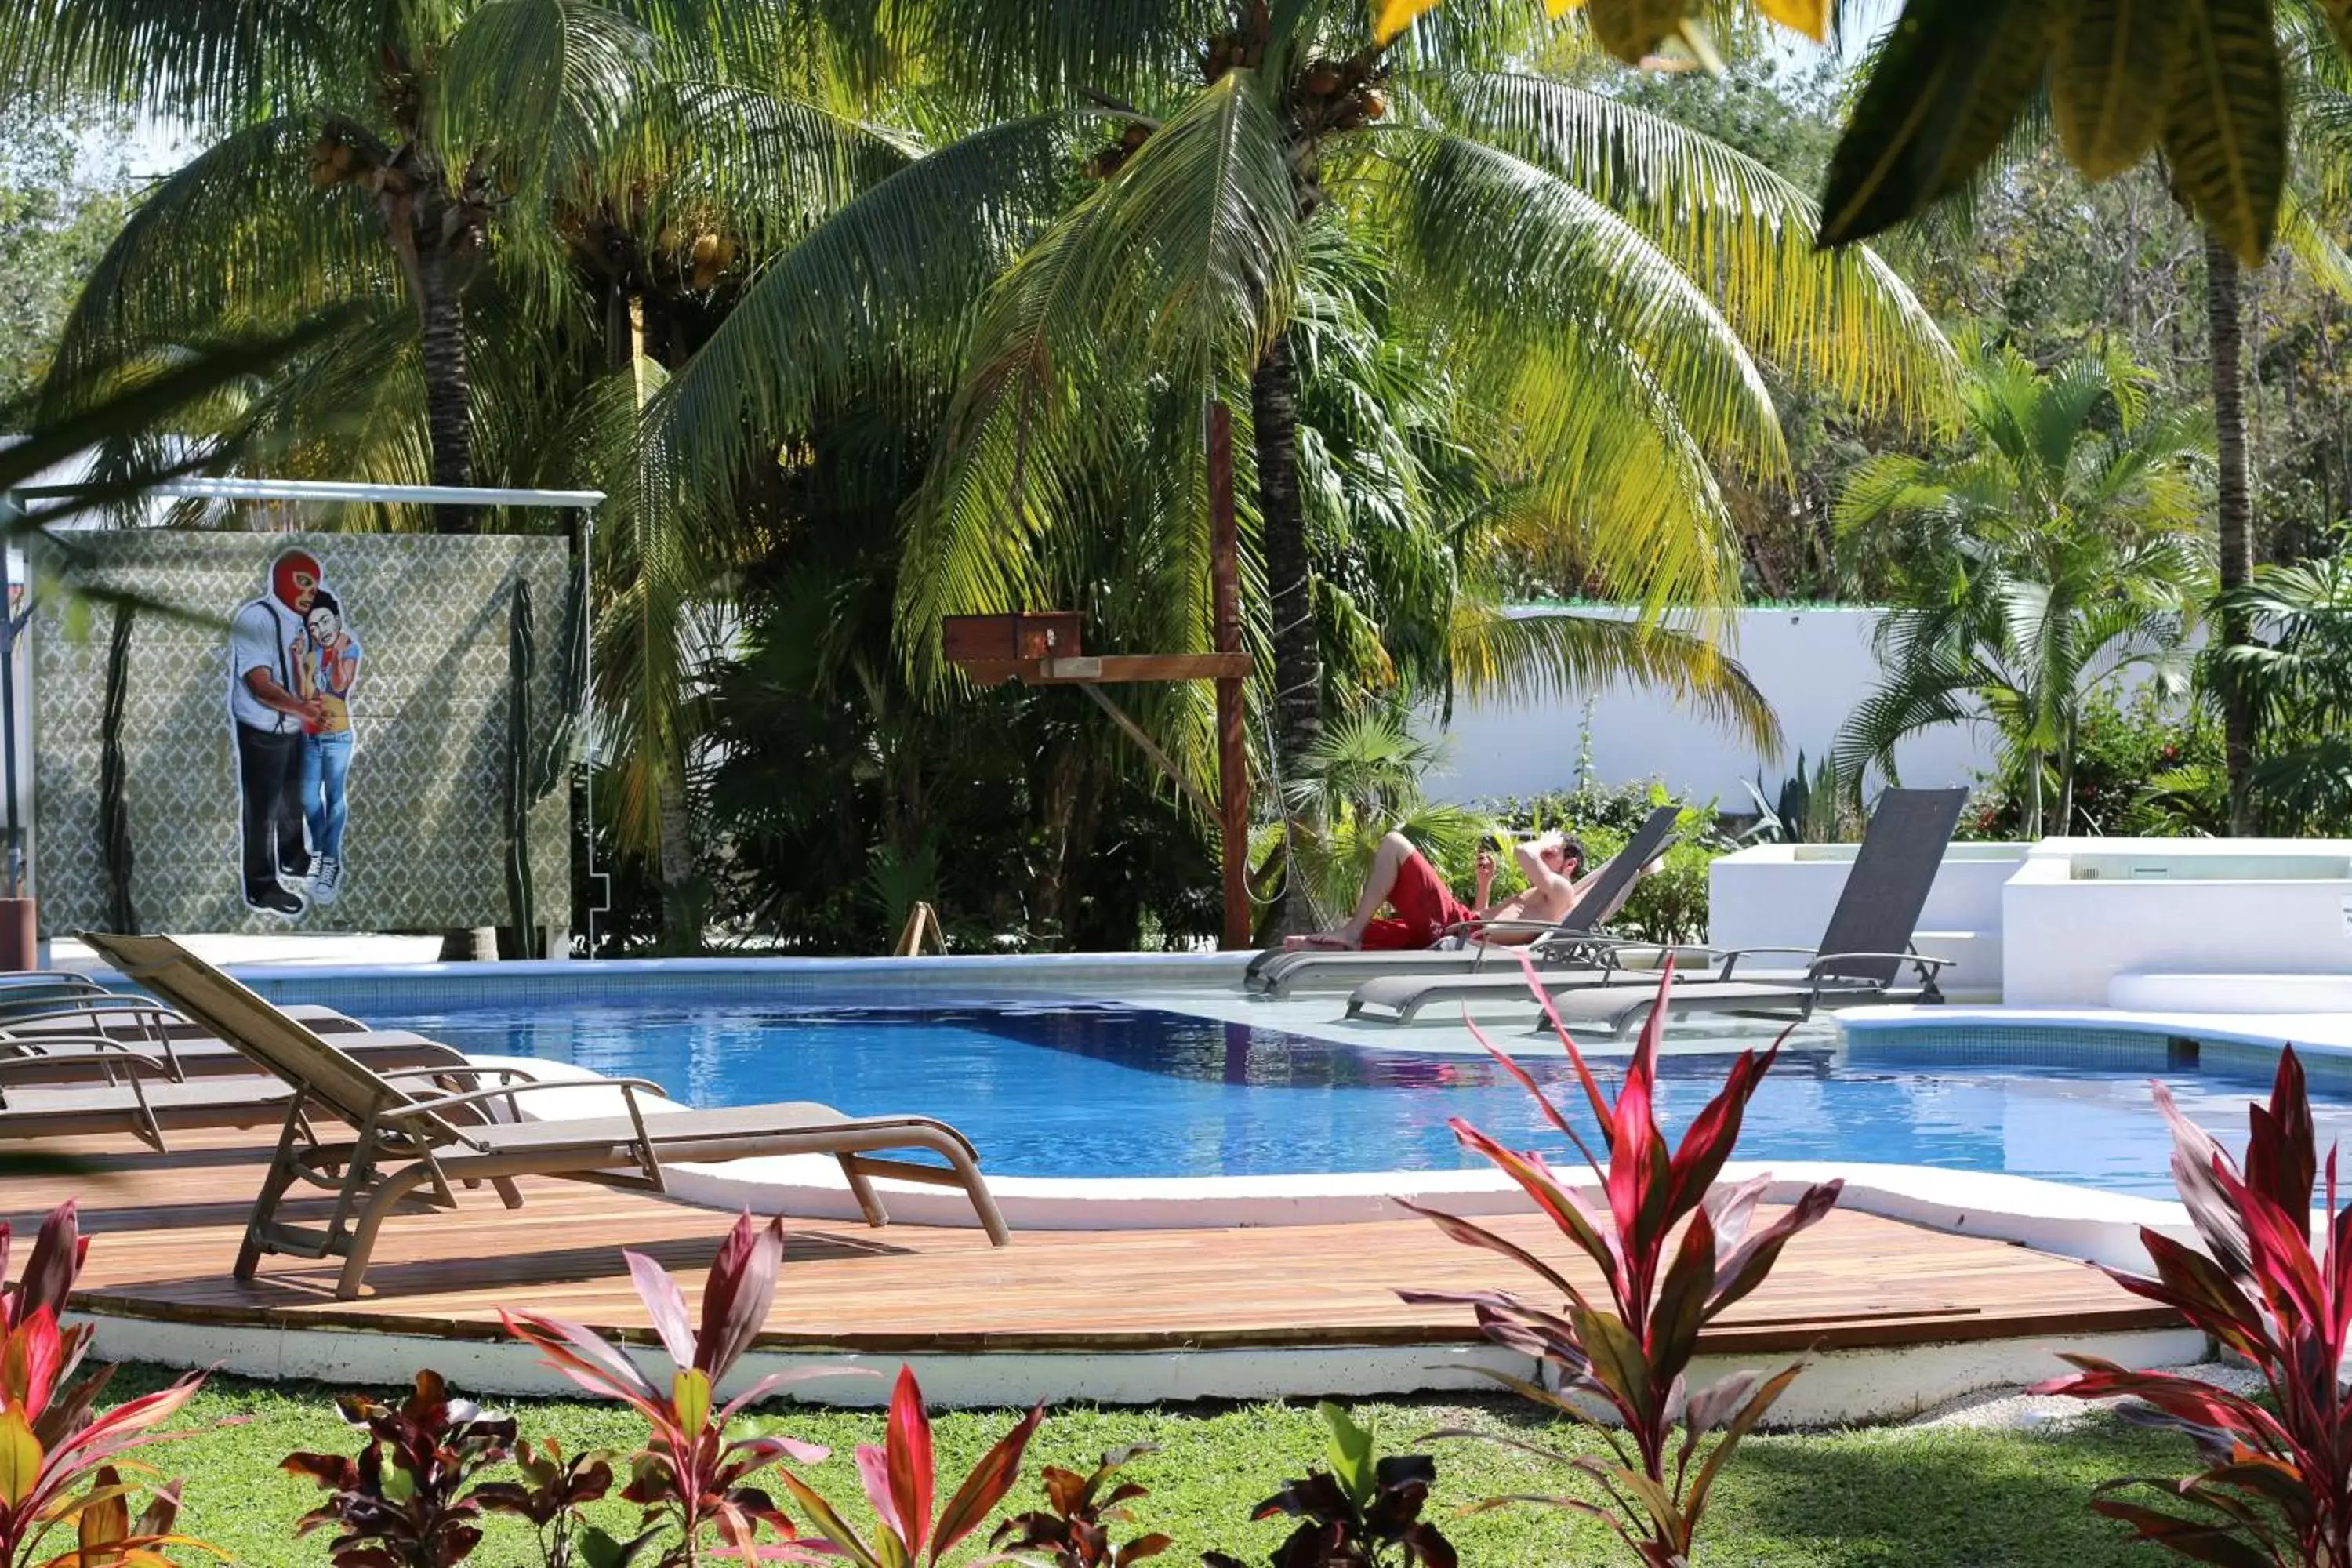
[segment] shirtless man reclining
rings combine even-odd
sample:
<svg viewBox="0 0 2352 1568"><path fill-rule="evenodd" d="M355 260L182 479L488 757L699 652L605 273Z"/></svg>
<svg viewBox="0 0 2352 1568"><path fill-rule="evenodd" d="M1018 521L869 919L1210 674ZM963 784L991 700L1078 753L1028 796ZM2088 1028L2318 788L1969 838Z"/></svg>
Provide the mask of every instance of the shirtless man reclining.
<svg viewBox="0 0 2352 1568"><path fill-rule="evenodd" d="M1489 909L1488 896L1496 868L1492 852L1482 848L1476 861L1476 906L1464 907L1427 859L1402 834L1389 833L1380 845L1355 911L1347 921L1326 931L1286 939L1286 950L1426 950L1465 922L1526 922L1527 926L1555 924L1573 908L1589 879L1580 880L1587 856L1582 843L1554 831L1514 843L1511 853L1528 882L1526 889ZM1534 941L1537 931L1514 927L1472 937L1496 945L1521 945ZM1383 903L1394 910L1393 918L1375 919Z"/></svg>

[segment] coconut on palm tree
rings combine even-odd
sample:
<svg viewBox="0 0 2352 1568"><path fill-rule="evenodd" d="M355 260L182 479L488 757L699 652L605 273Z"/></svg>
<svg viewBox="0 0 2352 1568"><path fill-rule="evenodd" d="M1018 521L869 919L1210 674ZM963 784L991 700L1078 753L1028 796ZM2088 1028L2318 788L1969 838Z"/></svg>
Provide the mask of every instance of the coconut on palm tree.
<svg viewBox="0 0 2352 1568"><path fill-rule="evenodd" d="M2027 836L2068 829L2077 739L2084 703L2127 672L2144 671L2168 693L2185 691L2189 658L2186 645L2210 576L2210 550L2200 531L2212 440L2204 417L2150 406L2147 377L2117 356L2082 358L2044 374L2012 349L1979 353L1964 389L1969 444L1958 459L1884 454L1849 477L1835 516L1842 539L1898 548L1911 561L1899 600L1876 634L1884 681L1841 731L1834 756L1853 789L1872 773L1899 783L1895 749L1906 738L1945 724L1988 724L2000 738L2005 767L2022 780Z"/></svg>

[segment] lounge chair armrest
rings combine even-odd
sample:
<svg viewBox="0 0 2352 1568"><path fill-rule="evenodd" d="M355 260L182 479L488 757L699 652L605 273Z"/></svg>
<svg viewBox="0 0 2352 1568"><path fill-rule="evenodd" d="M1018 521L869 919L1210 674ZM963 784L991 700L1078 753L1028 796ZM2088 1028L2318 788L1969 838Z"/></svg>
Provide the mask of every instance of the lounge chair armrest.
<svg viewBox="0 0 2352 1568"><path fill-rule="evenodd" d="M520 1068L476 1065L462 1058L458 1062L392 1068L373 1068L377 1076L388 1079L415 1078L443 1078L458 1076L499 1079L501 1082L533 1083L541 1081L531 1078Z"/></svg>
<svg viewBox="0 0 2352 1568"><path fill-rule="evenodd" d="M129 1043L112 1037L58 1036L44 1040L41 1044L99 1047L103 1052L108 1067L119 1062L125 1067L143 1068L166 1079L177 1078L171 1065L160 1058L144 1051ZM15 1069L56 1066L56 1058L37 1053L12 1057L0 1057L0 1077L6 1077Z"/></svg>
<svg viewBox="0 0 2352 1568"><path fill-rule="evenodd" d="M150 1021L158 1027L186 1021L176 1010L158 1004L142 1003L130 998L50 998L39 1008L13 1009L0 1002L0 1037L7 1037L18 1029L70 1021L93 1020L114 1016Z"/></svg>
<svg viewBox="0 0 2352 1568"><path fill-rule="evenodd" d="M640 1089L656 1094L663 1093L662 1086L642 1079L623 1078L591 1080L555 1079L548 1080L528 1079L503 1085L411 1101L396 1110L401 1114L419 1112L434 1113L488 1100L501 1099L541 1089L594 1089L619 1088L634 1106L635 1092ZM459 1069L443 1068L444 1073Z"/></svg>
<svg viewBox="0 0 2352 1568"><path fill-rule="evenodd" d="M1930 973L1954 965L1959 961L1934 957L1908 952L1900 953L1871 952L1849 952L1819 955L1808 968L1809 975L1817 973L1826 966L1852 961L1895 961L1900 963L1916 965Z"/></svg>

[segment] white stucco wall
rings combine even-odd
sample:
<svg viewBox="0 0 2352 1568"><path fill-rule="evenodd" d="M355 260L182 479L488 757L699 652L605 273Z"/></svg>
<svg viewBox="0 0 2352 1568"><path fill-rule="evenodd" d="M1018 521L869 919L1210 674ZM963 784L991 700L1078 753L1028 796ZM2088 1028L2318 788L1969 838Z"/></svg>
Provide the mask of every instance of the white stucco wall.
<svg viewBox="0 0 2352 1568"><path fill-rule="evenodd" d="M1884 612L1871 607L1738 610L1729 620L1731 649L1778 713L1788 744L1784 756L1767 762L1743 741L1663 695L1643 690L1607 689L1591 698L1591 767L1595 781L1614 784L1658 776L1670 789L1717 799L1727 811L1752 810L1742 782L1762 773L1768 795L1793 768L1801 747L1810 770L1828 752L1839 729L1879 679L1871 638ZM1532 704L1462 704L1444 732L1449 747L1445 766L1426 782L1436 798L1464 801L1528 795L1572 788L1586 700L1580 696ZM1992 740L1966 726L1950 726L1914 739L1897 755L1903 784L1923 787L1970 784L1991 765Z"/></svg>

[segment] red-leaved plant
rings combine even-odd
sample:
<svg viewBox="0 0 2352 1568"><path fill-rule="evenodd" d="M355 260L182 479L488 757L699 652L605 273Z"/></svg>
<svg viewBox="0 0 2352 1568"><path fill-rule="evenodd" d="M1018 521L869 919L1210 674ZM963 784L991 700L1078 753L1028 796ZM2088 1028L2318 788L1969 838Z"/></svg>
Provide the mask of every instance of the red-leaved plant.
<svg viewBox="0 0 2352 1568"><path fill-rule="evenodd" d="M98 1415L94 1402L116 1369L108 1364L74 1382L94 1331L89 1324L62 1325L58 1318L87 1256L88 1239L79 1235L76 1205L68 1201L48 1215L37 1236L22 1276L0 1298L0 1566L24 1568L37 1563L120 1564L127 1568L169 1568L166 1546L210 1547L171 1532L180 1502L177 1482L156 1489L136 1521L130 1514L131 1500L151 1489L126 1483L113 1461L129 1450L181 1435L152 1430L182 1408L203 1384L199 1373ZM5 1274L12 1237L9 1225L0 1221L0 1277ZM62 1549L53 1538L58 1531L71 1531L76 1544Z"/></svg>
<svg viewBox="0 0 2352 1568"><path fill-rule="evenodd" d="M2281 1053L2268 1105L2250 1106L2250 1135L2243 1173L2212 1138L2184 1117L2160 1082L2154 1095L2173 1132L2172 1174L2205 1249L2203 1253L2144 1226L2140 1237L2158 1272L2155 1279L2105 1269L2126 1290L2169 1307L2263 1373L2274 1408L2195 1379L2127 1369L2093 1356L2065 1355L2081 1371L2038 1385L2037 1392L2092 1399L2127 1394L2144 1403L2122 1409L2126 1418L2184 1433L2208 1468L2183 1479L2124 1478L2099 1487L2091 1506L2132 1526L2141 1538L2201 1562L2238 1568L2352 1564L2352 1419L2340 1373L2352 1331L2352 1205L2337 1209L2336 1150L2326 1161L2326 1238L2316 1257L2310 1243L2316 1150L2303 1071L2291 1047ZM2184 1513L2146 1506L2112 1494L2129 1488L2148 1489L2189 1506Z"/></svg>
<svg viewBox="0 0 2352 1568"><path fill-rule="evenodd" d="M1132 1511L1127 1505L1148 1495L1148 1489L1134 1481L1113 1481L1118 1471L1140 1456L1160 1451L1155 1445L1136 1444L1106 1452L1089 1476L1049 1465L1041 1473L1048 1507L1014 1516L1000 1524L991 1541L996 1552L1023 1561L1050 1563L1054 1568L1126 1568L1163 1552L1173 1542L1168 1535L1155 1532L1138 1536L1122 1544L1111 1541L1110 1525L1132 1523Z"/></svg>
<svg viewBox="0 0 2352 1568"><path fill-rule="evenodd" d="M1612 1105L1569 1034L1525 953L1519 961L1573 1067L1590 1108L1608 1141L1606 1166L1529 1075L1472 1026L1473 1033L1582 1156L1601 1187L1601 1208L1581 1195L1537 1152L1513 1152L1457 1117L1450 1123L1459 1140L1506 1172L1601 1273L1607 1299L1600 1302L1557 1268L1482 1226L1412 1205L1456 1240L1499 1253L1535 1273L1565 1305L1557 1310L1507 1292L1401 1292L1410 1301L1468 1304L1492 1342L1540 1361L1555 1375L1557 1389L1495 1372L1496 1380L1601 1433L1615 1458L1571 1457L1506 1438L1594 1481L1605 1503L1572 1497L1490 1500L1483 1508L1531 1500L1574 1510L1606 1522L1653 1568L1685 1563L1718 1468L1802 1368L1799 1362L1770 1374L1739 1372L1694 1392L1684 1382L1703 1327L1762 1284L1789 1239L1828 1215L1843 1183L1814 1184L1760 1228L1752 1228L1769 1175L1719 1188L1714 1183L1736 1147L1745 1109L1780 1048L1742 1052L1671 1154L1654 1115L1656 1060L1673 976L1671 958ZM1444 1436L1489 1436L1454 1430Z"/></svg>
<svg viewBox="0 0 2352 1568"><path fill-rule="evenodd" d="M626 1559L630 1549L624 1543L616 1552L606 1540L584 1525L581 1511L586 1504L602 1499L610 1490L613 1476L609 1457L597 1449L566 1457L559 1442L551 1437L537 1445L526 1437L517 1445L516 1464L521 1482L485 1481L472 1494L485 1511L519 1517L530 1524L538 1537L544 1568L572 1568L584 1539L590 1562L600 1568Z"/></svg>
<svg viewBox="0 0 2352 1568"><path fill-rule="evenodd" d="M784 1241L780 1219L761 1229L745 1212L722 1243L706 1280L698 1330L676 1281L648 1257L625 1250L633 1282L674 1365L666 1389L656 1387L626 1355L584 1326L525 1310L501 1310L508 1331L538 1348L548 1363L592 1393L622 1399L646 1418L650 1430L647 1445L632 1458L632 1476L620 1496L643 1507L647 1531L622 1548L624 1562L651 1546L663 1524L675 1530L678 1539L662 1560L665 1563L697 1564L707 1531L716 1529L731 1554L749 1560L777 1555L777 1543L793 1540L793 1527L768 1493L750 1479L787 1458L803 1463L821 1462L829 1450L777 1435L730 1439L725 1427L744 1408L792 1378L792 1373L762 1378L721 1407L713 1392L752 1343L772 1306ZM772 1531L773 1543L760 1542L761 1529Z"/></svg>
<svg viewBox="0 0 2352 1568"><path fill-rule="evenodd" d="M1270 1558L1270 1568L1455 1568L1459 1559L1452 1542L1422 1515L1436 1477L1433 1460L1424 1455L1377 1456L1374 1431L1355 1423L1339 1405L1326 1400L1317 1407L1330 1434L1325 1449L1328 1470L1309 1466L1307 1477L1291 1480L1251 1512L1254 1522L1284 1516L1300 1521ZM1239 1559L1213 1550L1203 1554L1204 1568L1245 1568Z"/></svg>
<svg viewBox="0 0 2352 1568"><path fill-rule="evenodd" d="M807 1543L793 1554L813 1558L838 1555L861 1568L927 1568L982 1524L1017 1480L1021 1458L1044 1415L1044 1404L1034 1406L980 1459L934 1518L937 1484L930 1424L912 1370L902 1366L893 1392L882 1446L862 1445L856 1450L857 1467L866 1494L878 1520L872 1537L861 1536L824 1497L791 1471L780 1471L781 1479L827 1544Z"/></svg>
<svg viewBox="0 0 2352 1568"><path fill-rule="evenodd" d="M481 1541L482 1498L467 1489L480 1472L509 1456L518 1436L514 1420L487 1415L471 1402L452 1395L439 1373L426 1369L416 1373L410 1395L396 1405L364 1394L343 1394L335 1402L345 1422L368 1436L359 1456L296 1451L280 1463L285 1471L310 1478L330 1492L329 1500L297 1521L297 1535L332 1526L339 1531L328 1549L335 1568L450 1568L467 1558Z"/></svg>

